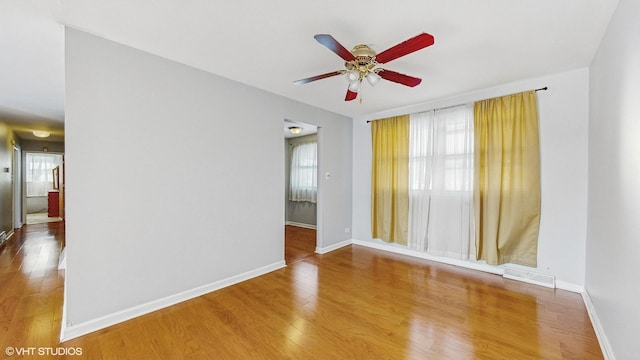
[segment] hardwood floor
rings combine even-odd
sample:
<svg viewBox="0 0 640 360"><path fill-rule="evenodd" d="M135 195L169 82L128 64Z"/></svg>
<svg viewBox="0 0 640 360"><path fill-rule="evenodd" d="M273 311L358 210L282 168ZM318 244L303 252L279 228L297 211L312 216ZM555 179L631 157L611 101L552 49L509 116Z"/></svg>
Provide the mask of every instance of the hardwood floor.
<svg viewBox="0 0 640 360"><path fill-rule="evenodd" d="M314 255L316 244L316 230L287 225L285 228L285 260L286 264L290 265L303 259Z"/></svg>
<svg viewBox="0 0 640 360"><path fill-rule="evenodd" d="M287 267L265 275L58 345L62 300L63 272L56 269L63 233L62 222L29 226L18 232L0 253L0 357L5 356L5 348L50 348L80 349L83 355L67 356L68 359L602 359L602 354L580 295L521 283L497 276L382 252L358 246L348 246L324 255L313 254L314 243L300 239L316 237L313 231L287 229ZM45 359L45 355L24 358ZM23 358L14 354L10 359ZM65 356L51 356L59 360Z"/></svg>
<svg viewBox="0 0 640 360"><path fill-rule="evenodd" d="M57 347L61 321L61 312L63 296L64 272L57 269L62 240L64 236L64 222L29 225L17 231L15 235L0 248L0 358L20 359L24 357L18 355L8 356L8 347Z"/></svg>

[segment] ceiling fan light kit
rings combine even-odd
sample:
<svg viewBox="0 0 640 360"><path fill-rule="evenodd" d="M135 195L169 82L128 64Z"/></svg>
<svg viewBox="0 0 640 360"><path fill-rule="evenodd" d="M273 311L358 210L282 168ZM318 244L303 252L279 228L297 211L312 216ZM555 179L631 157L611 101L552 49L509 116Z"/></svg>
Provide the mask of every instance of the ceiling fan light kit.
<svg viewBox="0 0 640 360"><path fill-rule="evenodd" d="M345 70L340 70L295 81L294 84L299 85L318 80L339 75L344 75L349 85L344 101L350 101L356 99L364 78L373 87L382 79L398 83L410 87L414 87L421 83L421 79L378 67L378 65L383 64L427 47L434 44L434 37L426 33L422 33L390 48L378 54L372 49L366 45L358 44L350 52L334 38L327 34L320 34L313 36L317 41L341 57L344 61Z"/></svg>
<svg viewBox="0 0 640 360"><path fill-rule="evenodd" d="M360 80L355 80L357 81L350 82L348 88L350 90L357 93L360 89Z"/></svg>
<svg viewBox="0 0 640 360"><path fill-rule="evenodd" d="M382 78L377 73L373 72L370 73L366 75L366 77L367 80L371 86L375 86L379 81Z"/></svg>

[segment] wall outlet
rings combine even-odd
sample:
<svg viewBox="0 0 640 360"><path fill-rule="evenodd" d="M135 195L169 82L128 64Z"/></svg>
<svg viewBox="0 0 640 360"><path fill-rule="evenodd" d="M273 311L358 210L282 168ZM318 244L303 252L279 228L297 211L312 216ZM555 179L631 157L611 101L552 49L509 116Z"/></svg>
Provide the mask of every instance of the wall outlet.
<svg viewBox="0 0 640 360"><path fill-rule="evenodd" d="M348 227L347 226L344 230L345 233L350 233L350 228Z"/></svg>

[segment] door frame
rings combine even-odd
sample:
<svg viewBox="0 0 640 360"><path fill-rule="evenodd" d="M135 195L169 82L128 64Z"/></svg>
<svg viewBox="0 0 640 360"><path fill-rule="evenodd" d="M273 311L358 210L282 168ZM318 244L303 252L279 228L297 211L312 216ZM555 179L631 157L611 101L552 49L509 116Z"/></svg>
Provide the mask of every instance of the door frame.
<svg viewBox="0 0 640 360"><path fill-rule="evenodd" d="M22 151L19 145L14 143L13 145L12 162L12 171L11 175L13 200L12 203L12 227L15 229L22 227L24 223L23 213L22 178Z"/></svg>
<svg viewBox="0 0 640 360"><path fill-rule="evenodd" d="M26 158L27 154L40 154L61 155L61 165L62 173L60 177L60 181L59 186L61 192L60 196L64 202L65 177L66 171L64 163L65 157L65 152L51 151L25 150L23 150L21 156L22 154L22 169L26 168ZM25 191L22 191L22 205L21 203L22 210L22 214L23 224L26 224L27 220L27 207L26 180L26 176L22 176L22 181L21 188ZM64 219L63 213L61 213L61 217Z"/></svg>
<svg viewBox="0 0 640 360"><path fill-rule="evenodd" d="M322 248L323 240L323 233L322 229L323 219L322 215L323 201L323 191L322 193L324 175L322 163L323 135L323 130L321 126L315 124L288 119L284 119L285 123L296 124L304 126L305 125L312 126L316 129L317 145L317 160L316 158L317 166L317 182L316 221L316 227L315 252L317 253L318 249ZM285 213L287 212L288 200L285 200ZM288 188L285 188L285 199L289 199L287 194ZM290 158L285 157L285 162L290 161ZM285 184L287 184L288 180L284 178ZM289 166L288 164L284 164L285 168Z"/></svg>

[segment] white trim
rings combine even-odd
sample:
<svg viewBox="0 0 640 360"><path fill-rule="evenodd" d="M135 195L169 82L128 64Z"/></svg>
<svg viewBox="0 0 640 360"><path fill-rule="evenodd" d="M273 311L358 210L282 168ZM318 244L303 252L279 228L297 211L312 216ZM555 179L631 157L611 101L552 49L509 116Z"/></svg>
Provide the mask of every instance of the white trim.
<svg viewBox="0 0 640 360"><path fill-rule="evenodd" d="M0 245L1 245L9 241L14 234L14 230L9 230L11 231L4 231L0 232Z"/></svg>
<svg viewBox="0 0 640 360"><path fill-rule="evenodd" d="M354 240L350 239L325 247L316 247L315 252L315 253L320 254L324 254L352 244Z"/></svg>
<svg viewBox="0 0 640 360"><path fill-rule="evenodd" d="M527 283L529 284L550 288L555 288L555 282L552 284L534 280L519 276L513 276L503 272L502 276L507 279L514 280Z"/></svg>
<svg viewBox="0 0 640 360"><path fill-rule="evenodd" d="M153 312L208 293L214 291L251 279L285 267L286 263L282 260L272 264L199 287L133 307L78 324L66 324L66 313L63 306L63 320L61 332L61 342L67 341L110 326Z"/></svg>
<svg viewBox="0 0 640 360"><path fill-rule="evenodd" d="M476 263L468 261L433 256L423 252L406 248L407 247L398 247L386 244L380 244L369 241L353 240L353 244L390 252L398 254L405 255L428 260L446 264L458 266L466 268L490 273L498 275L503 275L504 269L481 263Z"/></svg>
<svg viewBox="0 0 640 360"><path fill-rule="evenodd" d="M587 312L589 316L601 349L605 360L615 360L615 358L612 347L604 331L604 329L598 317L593 303L587 290L582 292L582 296Z"/></svg>
<svg viewBox="0 0 640 360"><path fill-rule="evenodd" d="M355 240L351 241L355 245L363 246L375 249L419 258L433 261L496 274L501 275L506 278L513 278L508 276L504 276L504 268L497 267L480 263L476 263L460 260L432 256L426 253L390 244L386 244L369 241ZM581 294L583 298L585 305L605 360L615 360L611 345L598 318L593 304L589 295L584 286L571 283L560 280L555 280L555 287L559 289ZM528 281L521 278L514 277L513 280L521 281L537 285L549 287L549 284L538 284L538 282Z"/></svg>
<svg viewBox="0 0 640 360"><path fill-rule="evenodd" d="M490 273L503 276L505 278L546 287L550 287L549 284L541 283L534 281L527 281L522 278L509 276L504 274L504 267L500 267L477 262L468 261L434 256L420 251L409 249L403 246L394 246L393 244L379 243L371 241L353 240L353 244L390 252L419 258L437 262ZM585 291L583 286L559 280L555 280L555 288L581 294Z"/></svg>
<svg viewBox="0 0 640 360"><path fill-rule="evenodd" d="M64 276L63 295L62 313L61 324L60 335L59 342L61 343L67 339L66 335L67 323L67 280L68 276Z"/></svg>
<svg viewBox="0 0 640 360"><path fill-rule="evenodd" d="M316 230L317 229L317 225L307 224L289 221L285 221L285 225L295 226L298 227Z"/></svg>
<svg viewBox="0 0 640 360"><path fill-rule="evenodd" d="M584 294L585 290L584 286L567 282L560 280L556 280L556 288L559 289L568 291L580 294Z"/></svg>

